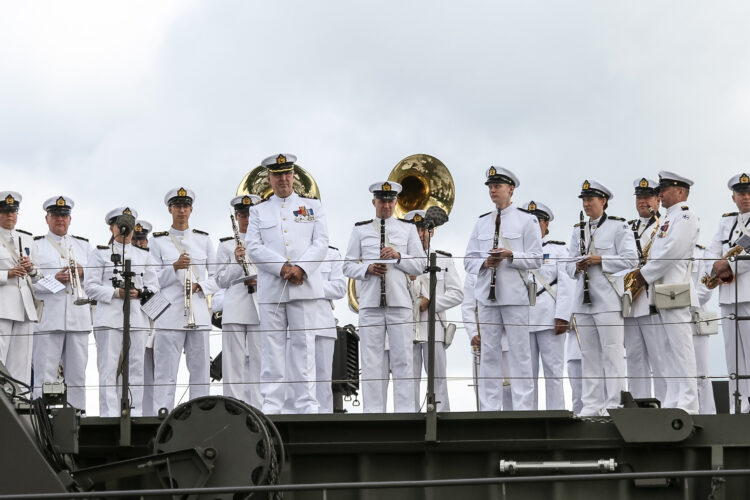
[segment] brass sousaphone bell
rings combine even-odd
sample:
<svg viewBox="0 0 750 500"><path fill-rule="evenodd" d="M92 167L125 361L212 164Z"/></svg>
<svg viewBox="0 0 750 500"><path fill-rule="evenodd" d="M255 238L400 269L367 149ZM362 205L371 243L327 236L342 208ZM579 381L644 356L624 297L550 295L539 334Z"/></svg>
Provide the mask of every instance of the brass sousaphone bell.
<svg viewBox="0 0 750 500"><path fill-rule="evenodd" d="M425 154L415 154L402 159L392 170L386 180L396 182L402 185L402 190L398 196L394 214L397 218L401 218L411 210L426 210L434 205L440 207L449 215L455 200L455 184L448 168L438 158ZM349 279L347 286L347 297L349 306L354 312L358 312L359 308L355 280Z"/></svg>

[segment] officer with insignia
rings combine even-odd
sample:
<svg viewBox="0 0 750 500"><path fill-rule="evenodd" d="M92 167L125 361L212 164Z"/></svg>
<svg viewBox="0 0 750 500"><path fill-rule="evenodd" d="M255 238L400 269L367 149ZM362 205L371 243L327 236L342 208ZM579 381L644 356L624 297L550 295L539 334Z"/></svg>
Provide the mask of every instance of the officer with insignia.
<svg viewBox="0 0 750 500"><path fill-rule="evenodd" d="M666 392L666 383L662 372L664 365L661 359L667 347L665 339L655 333L653 322L654 317L650 307L651 289L646 289L633 300L630 312L624 317L625 333L625 344L629 392L636 398L650 398L652 394L651 386L653 374L654 396L663 402ZM634 180L635 206L639 217L628 222L633 233L640 265L644 265L657 234L659 225L659 200L658 196L659 186L657 182L646 177Z"/></svg>
<svg viewBox="0 0 750 500"><path fill-rule="evenodd" d="M455 326L447 323L446 311L462 303L463 299L462 283L450 253L440 250L435 250L437 257L437 266L441 269L436 274L437 282L435 300L436 321L435 326L435 393L437 404L437 411L450 411L449 397L447 383L446 350L452 343ZM410 277L409 285L413 303L415 322L413 326L415 333L413 349L413 363L416 399L420 403L420 382L423 364L426 373L428 369L428 315L430 282L430 275L425 273ZM426 218L426 210L414 210L404 214L404 220L412 222L416 227L425 252L429 251L431 239L436 231Z"/></svg>
<svg viewBox="0 0 750 500"><path fill-rule="evenodd" d="M154 374L153 348L155 337L155 332L153 326L153 320L149 319L150 327L145 349L143 375L143 415L147 416L156 415L153 398ZM152 231L153 227L151 223L142 219L136 221L131 244L141 248L148 249L149 235Z"/></svg>
<svg viewBox="0 0 750 500"><path fill-rule="evenodd" d="M237 224L237 229L241 244L237 244L234 236L221 238L217 251L218 264L215 276L218 286L224 290L222 305L222 370L223 394L246 402L257 408L261 408L262 402L260 389L261 347L260 319L258 314L257 295L257 270L247 257L244 244L249 218L250 207L260 202L261 198L255 195L235 196L230 202Z"/></svg>
<svg viewBox="0 0 750 500"><path fill-rule="evenodd" d="M611 191L599 182L585 180L582 185L580 196L584 211L590 220L575 225L568 251L569 257L576 259L565 266L570 277L577 280L573 303L581 344L582 366L582 397L583 407L580 414L584 416L600 416L606 409L620 406L621 393L626 387L625 375L624 326L622 311L623 282L612 274L634 268L638 264L637 253L633 234L624 218L609 216L605 213L609 200L613 198Z"/></svg>
<svg viewBox="0 0 750 500"><path fill-rule="evenodd" d="M732 193L732 200L737 207L737 211L724 214L721 218L719 228L707 250L704 257L708 259L717 259L712 265L708 287L714 288L719 285L719 300L721 316L727 366L730 374L735 373L742 375L750 375L750 324L746 321L735 322L734 318L736 300L739 316L746 316L750 314L750 263L746 261L737 261L738 274L734 275L735 264L729 262L725 255L738 246L737 240L750 234L750 174L740 173L729 179L728 186ZM741 398L741 409L743 413L750 411L750 380L741 379L739 383ZM735 349L736 342L735 334L739 330L739 354ZM739 295L735 296L735 278ZM731 392L734 392L734 381L731 381ZM746 251L740 251L738 255L747 255Z"/></svg>
<svg viewBox="0 0 750 500"><path fill-rule="evenodd" d="M22 196L15 191L1 191L0 196L0 360L5 366L11 376L26 384L30 384L33 340L32 323L38 321L36 305L32 284L40 278L33 241L31 233L15 228Z"/></svg>
<svg viewBox="0 0 750 500"><path fill-rule="evenodd" d="M132 271L136 274L133 278L133 288L129 291L130 309L130 348L128 353L129 383L133 416L143 416L144 355L146 343L151 326L148 316L141 310L140 305L159 289L156 264L151 258L148 250L131 244L137 212L127 207L119 207L108 212L105 219L112 235L112 244L98 246L90 261L85 281L85 288L89 297L97 302L94 312L94 332L97 348L97 362L99 374L99 414L103 417L115 417L121 415L120 363L123 345L123 328L124 320L123 303L126 298L123 280L121 274L125 261L130 259Z"/></svg>
<svg viewBox="0 0 750 500"><path fill-rule="evenodd" d="M503 370L501 339L503 332L507 335L509 350L512 403L514 410L533 410L534 385L532 378L531 354L529 338L529 307L536 294L533 285L528 279L528 271L540 268L542 257L542 240L537 218L512 203L512 194L520 184L515 174L508 169L492 166L486 172L486 184L489 190L489 196L497 209L480 216L475 225L466 250L465 271L477 275L475 295L479 303L479 317L484 328L481 339L480 386L480 408L485 411L501 410Z"/></svg>
<svg viewBox="0 0 750 500"><path fill-rule="evenodd" d="M687 283L684 291L672 290L675 296L689 293L688 305L679 307L659 307L656 297L660 292L655 287L651 299L658 309L658 317L654 318L654 334L665 339L667 345L661 360L664 366L663 374L666 378L666 394L662 406L670 408L680 408L692 414L699 413L696 375L696 360L692 338L690 306L699 306L696 290L690 279L691 261L699 233L699 220L685 204L693 181L672 172L660 171L659 176L659 195L662 205L666 211L650 251L649 258L645 265L635 272L635 278L641 286L676 285Z"/></svg>
<svg viewBox="0 0 750 500"><path fill-rule="evenodd" d="M385 181L372 184L368 189L372 194L376 218L355 223L348 245L343 270L347 277L357 280L359 307L359 325L364 413L385 412L386 403L385 384L380 380L384 371L383 366L386 337L389 346L390 368L394 378L394 412L415 412L417 408L413 361L413 309L407 283L409 275L421 275L426 265L425 254L415 226L393 216L397 196L403 187L398 183Z"/></svg>
<svg viewBox="0 0 750 500"><path fill-rule="evenodd" d="M211 324L206 297L218 290L213 274L215 262L215 248L207 232L189 228L189 220L192 213L196 194L190 189L180 187L166 192L164 201L172 218L172 227L167 231L152 233L149 249L158 266L157 274L162 295L172 304L154 323L156 334L154 345L155 378L154 401L157 409L164 408L171 410L174 406L176 383L180 357L184 348L189 373L190 399L209 394L209 335ZM186 286L188 279L191 283L192 295Z"/></svg>
<svg viewBox="0 0 750 500"><path fill-rule="evenodd" d="M88 340L92 325L90 302L83 289L83 283L93 250L86 238L68 234L74 202L69 196L59 195L47 199L41 206L46 212L45 220L49 229L46 235L33 238L42 275L51 275L65 287L54 293L38 282L33 286L36 297L44 302L45 312L34 328L35 332L33 355L34 379L34 397L41 397L42 383L53 382L58 378L59 365L63 365L65 382L67 386L67 402L78 409L86 410L86 381L85 376L88 357ZM75 266L74 271L69 267L72 262ZM71 277L77 282L71 284Z"/></svg>
<svg viewBox="0 0 750 500"><path fill-rule="evenodd" d="M575 283L567 274L562 259L567 258L566 244L562 241L552 240L549 236L549 225L554 219L554 214L548 206L540 202L530 201L520 208L537 217L542 237L543 260L540 270L532 270L530 276L537 284L537 296L535 305L530 308L529 322L532 370L534 385L533 410L538 409L538 379L540 358L544 369L546 402L546 410L563 410L565 406L562 378L564 373L565 333L569 328L569 320L571 316L572 299Z"/></svg>
<svg viewBox="0 0 750 500"><path fill-rule="evenodd" d="M247 253L258 268L258 303L260 315L262 339L261 388L263 399L262 412L271 414L282 413L284 404L286 385L285 381L286 367L287 331L290 335L289 346L293 363L288 373L291 380L295 410L299 413L319 413L315 384L315 331L307 328L317 316L316 300L324 298L323 279L320 268L328 250L328 232L325 213L321 201L304 197L293 192L295 155L281 154L264 159L261 165L268 169L268 178L274 194L263 202L251 207L246 239Z"/></svg>

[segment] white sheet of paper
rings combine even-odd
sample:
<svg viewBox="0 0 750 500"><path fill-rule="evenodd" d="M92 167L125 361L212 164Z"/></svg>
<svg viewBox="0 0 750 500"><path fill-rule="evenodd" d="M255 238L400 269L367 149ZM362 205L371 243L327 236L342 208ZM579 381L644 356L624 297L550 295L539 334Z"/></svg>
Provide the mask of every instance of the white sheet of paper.
<svg viewBox="0 0 750 500"><path fill-rule="evenodd" d="M38 285L39 284L52 293L56 293L65 289L65 285L59 281L52 275L48 275L38 281Z"/></svg>
<svg viewBox="0 0 750 500"><path fill-rule="evenodd" d="M161 293L157 293L148 300L145 304L141 305L141 309L147 316L153 320L156 320L165 310L171 306L171 304Z"/></svg>

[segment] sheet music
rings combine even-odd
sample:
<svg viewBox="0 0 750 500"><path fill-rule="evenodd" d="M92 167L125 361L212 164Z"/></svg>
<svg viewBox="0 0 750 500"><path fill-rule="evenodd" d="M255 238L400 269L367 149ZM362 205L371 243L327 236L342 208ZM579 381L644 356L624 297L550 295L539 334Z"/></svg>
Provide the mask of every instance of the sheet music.
<svg viewBox="0 0 750 500"><path fill-rule="evenodd" d="M171 306L171 304L161 293L157 293L150 298L146 303L141 305L141 309L147 316L153 320L155 320L163 314L165 310Z"/></svg>
<svg viewBox="0 0 750 500"><path fill-rule="evenodd" d="M56 279L54 275L48 275L36 282L52 293L56 293L60 291L65 290L66 286L62 283Z"/></svg>

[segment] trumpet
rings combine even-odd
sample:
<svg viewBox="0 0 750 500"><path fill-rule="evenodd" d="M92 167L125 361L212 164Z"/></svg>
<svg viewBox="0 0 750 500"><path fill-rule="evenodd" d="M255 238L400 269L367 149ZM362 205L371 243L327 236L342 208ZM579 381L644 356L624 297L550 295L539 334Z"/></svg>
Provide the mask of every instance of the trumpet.
<svg viewBox="0 0 750 500"><path fill-rule="evenodd" d="M422 283L419 276L413 280L407 275L407 286L411 296L412 300L414 331L415 335L413 341L414 344L421 343L427 340L421 337L421 313L420 309L421 303L421 295Z"/></svg>
<svg viewBox="0 0 750 500"><path fill-rule="evenodd" d="M71 246L68 251L68 272L72 291L75 293L74 305L85 305L91 303L90 299L86 297L83 290L78 272L78 266L74 254L73 247Z"/></svg>
<svg viewBox="0 0 750 500"><path fill-rule="evenodd" d="M187 320L186 328L193 329L197 328L195 321L193 306L193 289L192 270L190 267L185 269L183 281L184 287L184 313Z"/></svg>
<svg viewBox="0 0 750 500"><path fill-rule="evenodd" d="M730 276L722 277L717 276L712 273L710 274L706 273L701 279L701 281L708 289L713 289L722 284L729 284L733 282L734 278L734 274L730 269ZM734 245L726 254L722 256L721 260L729 259L740 254L745 248L741 245Z"/></svg>

